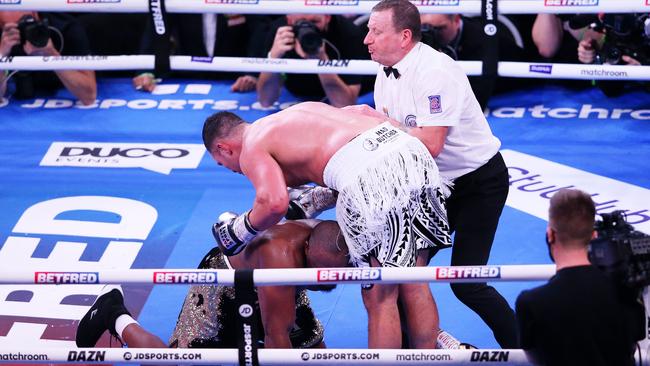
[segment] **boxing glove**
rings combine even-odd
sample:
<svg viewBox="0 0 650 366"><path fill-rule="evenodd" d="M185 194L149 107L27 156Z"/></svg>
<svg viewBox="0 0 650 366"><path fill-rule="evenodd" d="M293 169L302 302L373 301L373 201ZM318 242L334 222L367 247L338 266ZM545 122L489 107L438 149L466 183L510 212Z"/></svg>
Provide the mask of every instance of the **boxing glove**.
<svg viewBox="0 0 650 366"><path fill-rule="evenodd" d="M305 219L309 219L314 218L321 214L322 212L335 206L337 197L337 192L329 188L317 186L302 185L294 188L288 188L290 202L285 218L290 220Z"/></svg>
<svg viewBox="0 0 650 366"><path fill-rule="evenodd" d="M226 212L219 216L219 220L212 227L212 232L218 245L225 256L232 256L237 254L243 250L248 244L258 233L250 223L249 217L250 210L245 213L237 216L232 213Z"/></svg>

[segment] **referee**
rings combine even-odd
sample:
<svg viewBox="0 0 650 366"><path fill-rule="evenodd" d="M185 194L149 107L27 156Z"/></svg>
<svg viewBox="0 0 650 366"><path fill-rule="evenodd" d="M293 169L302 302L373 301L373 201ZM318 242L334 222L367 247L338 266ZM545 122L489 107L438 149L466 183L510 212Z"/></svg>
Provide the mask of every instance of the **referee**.
<svg viewBox="0 0 650 366"><path fill-rule="evenodd" d="M369 30L364 42L367 46L373 60L383 65L376 78L374 95L376 111L372 111L366 106L349 107L363 113L380 113L396 121L424 143L435 158L442 176L454 184L446 205L450 227L455 233L451 261L452 265L486 265L499 219L507 197L509 186L507 169L499 150L501 143L492 133L463 70L449 57L420 42L421 34L420 15L416 6L407 0L383 0L373 8L368 25ZM458 299L478 314L492 330L498 343L504 348L518 348L515 315L507 302L492 286L481 284L452 284L451 288Z"/></svg>

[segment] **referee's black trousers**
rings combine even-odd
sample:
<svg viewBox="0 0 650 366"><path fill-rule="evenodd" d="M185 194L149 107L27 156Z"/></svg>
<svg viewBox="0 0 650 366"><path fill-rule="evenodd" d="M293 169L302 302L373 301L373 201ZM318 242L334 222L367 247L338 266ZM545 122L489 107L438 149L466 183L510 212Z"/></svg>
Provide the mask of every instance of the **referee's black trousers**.
<svg viewBox="0 0 650 366"><path fill-rule="evenodd" d="M450 196L447 200L447 212L451 230L456 232L452 249L451 266L486 265L488 261L490 252L500 216L506 200L509 188L509 180L506 166L500 153L498 153L481 167L456 179ZM463 284L457 283L450 286L458 299L480 316L493 332L496 340L502 348L518 348L516 322L514 312L504 298L492 287L484 283L473 283Z"/></svg>

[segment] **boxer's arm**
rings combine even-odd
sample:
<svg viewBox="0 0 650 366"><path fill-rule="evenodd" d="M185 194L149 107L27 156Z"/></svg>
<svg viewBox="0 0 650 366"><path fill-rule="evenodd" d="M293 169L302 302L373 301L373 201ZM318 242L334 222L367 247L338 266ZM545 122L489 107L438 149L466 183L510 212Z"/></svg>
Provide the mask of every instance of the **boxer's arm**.
<svg viewBox="0 0 650 366"><path fill-rule="evenodd" d="M263 326L265 333L265 348L292 348L289 335L295 321L295 286L260 286L258 289L258 296Z"/></svg>
<svg viewBox="0 0 650 366"><path fill-rule="evenodd" d="M408 133L413 136L419 139L427 148L433 157L437 157L440 153L442 151L447 134L448 130L448 126L426 126L420 127L407 128Z"/></svg>
<svg viewBox="0 0 650 366"><path fill-rule="evenodd" d="M265 230L279 222L285 216L289 203L289 199L283 172L281 168L275 160L268 152L262 151L252 151L246 153L245 159L243 153L241 167L243 172L249 178L255 189L255 198L252 210L249 215L249 219L252 226L259 231Z"/></svg>

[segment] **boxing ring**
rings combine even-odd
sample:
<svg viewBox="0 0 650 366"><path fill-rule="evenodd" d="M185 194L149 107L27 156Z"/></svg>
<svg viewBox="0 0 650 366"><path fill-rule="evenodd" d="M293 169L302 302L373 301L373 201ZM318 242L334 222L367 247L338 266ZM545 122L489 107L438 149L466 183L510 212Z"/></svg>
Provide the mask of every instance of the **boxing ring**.
<svg viewBox="0 0 650 366"><path fill-rule="evenodd" d="M97 103L89 106L78 105L65 89L51 97L24 101L8 100L0 102L0 204L0 349L0 355L24 355L24 359L0 359L0 363L150 363L237 364L238 350L109 349L106 337L97 349L78 350L72 341L76 324L105 283L122 283L128 308L143 326L167 340L186 292L187 283L163 287L153 272L190 273L214 242L208 229L221 211L245 211L255 195L247 180L215 165L205 153L199 134L206 116L220 110L233 110L251 121L300 101L285 90L274 107L261 108L253 93L232 94L226 82L206 82L177 79L165 80L152 95L132 90L129 79L99 80ZM553 274L543 241L548 197L559 188L571 186L593 193L598 211L627 210L636 229L650 233L650 175L646 170L650 155L650 101L646 93L636 92L609 99L596 89L574 90L558 86L541 86L537 89L492 97L487 114L493 132L503 141L502 152L510 170L511 188L488 266L471 268L452 278L439 273L448 271L449 251L441 251L427 268L401 271L381 269L381 281L432 281L431 288L440 309L441 326L462 341L478 345L479 350L366 350L365 314L357 286L340 286L331 294L309 293L316 314L326 327L325 340L330 350L259 350L259 364L458 364L489 361L505 364L529 364L522 350L498 350L489 330L476 315L457 301L446 283L456 281L489 280L512 305L520 291L537 285ZM165 0L165 12L308 13L367 13L376 1ZM281 60L171 56L170 69L181 70L309 72L375 74L378 66L370 61L352 60L324 65L315 60ZM499 62L496 69L501 76L568 79L650 80L650 67ZM0 69L27 70L74 69L113 70L154 69L157 56L26 57L0 59ZM553 0L508 1L498 1L500 13L649 12L648 0L601 0L595 7L584 1L569 5ZM148 12L162 1L0 0L0 10ZM316 269L254 271L258 284L307 283L318 278ZM421 12L480 13L482 1L421 1ZM60 282L68 274L96 275L95 282L82 285ZM485 70L482 61L461 63L468 75L479 75ZM232 284L232 271L213 271L219 283ZM358 102L372 104L372 95L363 95ZM38 273L59 273L39 281ZM326 212L322 218L333 218L333 212Z"/></svg>

